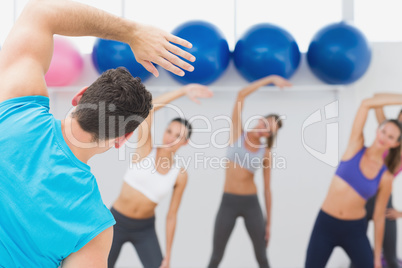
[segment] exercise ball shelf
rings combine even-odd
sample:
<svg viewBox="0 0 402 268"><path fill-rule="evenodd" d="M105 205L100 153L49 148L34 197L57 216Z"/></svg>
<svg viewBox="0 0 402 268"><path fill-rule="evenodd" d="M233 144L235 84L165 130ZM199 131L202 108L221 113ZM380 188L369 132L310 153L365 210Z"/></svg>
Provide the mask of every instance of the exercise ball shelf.
<svg viewBox="0 0 402 268"><path fill-rule="evenodd" d="M271 92L288 91L286 92L295 91L299 92L318 91L337 91L345 89L345 85L295 85L289 88L281 89L275 86L265 86L260 88L259 91L264 92ZM48 87L50 93L70 93L77 92L82 88L80 87L68 86L70 87ZM170 91L175 90L181 87L183 85L178 85L176 86L147 86L147 89L151 92L159 93L160 92L166 92ZM235 93L239 90L243 88L242 86L214 86L210 86L212 91L217 92L231 92Z"/></svg>
<svg viewBox="0 0 402 268"><path fill-rule="evenodd" d="M342 85L293 85L292 87L281 89L275 86L264 86L259 89L258 92L278 92L282 91L291 92L298 92L321 91L338 91L346 88ZM211 85L210 87L213 92L222 92L229 93L227 92L236 93L244 87L240 86L215 86ZM161 86L148 86L147 89L152 92L158 93L159 92L166 92L177 89L181 86L169 86L165 87Z"/></svg>
<svg viewBox="0 0 402 268"><path fill-rule="evenodd" d="M294 85L289 88L281 89L275 86L265 86L260 88L257 92L278 92L282 91L291 92L299 92L322 91L340 91L346 88L344 85L330 85L324 84L326 85ZM79 91L81 87L68 86L70 87L49 87L49 91L51 94L64 93L75 93ZM177 85L173 86L146 86L148 90L152 93L160 93L175 90L181 87L183 85ZM211 85L210 87L213 92L223 92L228 93L226 92L236 93L244 87L240 86L215 86Z"/></svg>

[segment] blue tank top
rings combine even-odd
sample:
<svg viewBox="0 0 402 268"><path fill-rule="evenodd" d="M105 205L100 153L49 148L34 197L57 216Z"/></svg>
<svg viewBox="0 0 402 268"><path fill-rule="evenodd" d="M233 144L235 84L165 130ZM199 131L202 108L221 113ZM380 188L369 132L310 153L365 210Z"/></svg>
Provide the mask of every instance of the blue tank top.
<svg viewBox="0 0 402 268"><path fill-rule="evenodd" d="M259 150L255 152L252 152L246 149L245 144L245 137L247 133L243 132L238 140L228 147L226 155L229 160L248 170L252 173L255 173L256 170L261 167L263 163L263 159L265 152L265 147L259 148Z"/></svg>
<svg viewBox="0 0 402 268"><path fill-rule="evenodd" d="M49 112L49 98L41 96L31 96L10 99L0 103L0 144L1 148L0 165L0 267L14 268L18 267L58 267L63 259L72 253L77 251L100 233L115 223L113 216L102 201L96 180L90 171L90 167L75 157L63 138L60 121L55 119Z"/></svg>
<svg viewBox="0 0 402 268"><path fill-rule="evenodd" d="M360 162L363 155L367 147L363 147L358 153L349 160L345 161L341 161L337 169L335 174L346 182L361 196L366 200L367 200L376 194L381 178L383 174L388 168L384 165L383 165L377 175L374 179L369 179L364 176L360 168Z"/></svg>

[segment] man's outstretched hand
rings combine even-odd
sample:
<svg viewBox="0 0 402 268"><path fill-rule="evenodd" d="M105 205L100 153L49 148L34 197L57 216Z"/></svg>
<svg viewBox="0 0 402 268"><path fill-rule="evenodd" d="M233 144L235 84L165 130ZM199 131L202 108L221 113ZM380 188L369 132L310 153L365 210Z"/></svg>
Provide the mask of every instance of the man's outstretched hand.
<svg viewBox="0 0 402 268"><path fill-rule="evenodd" d="M134 32L134 37L129 44L134 54L137 61L144 66L145 69L152 73L155 77L159 77L159 72L153 64L154 63L175 74L180 76L184 76L185 72L181 69L192 72L194 67L180 58L183 58L191 62L196 61L194 56L175 45L176 44L184 47L191 48L192 44L185 40L166 32L154 27L137 23Z"/></svg>

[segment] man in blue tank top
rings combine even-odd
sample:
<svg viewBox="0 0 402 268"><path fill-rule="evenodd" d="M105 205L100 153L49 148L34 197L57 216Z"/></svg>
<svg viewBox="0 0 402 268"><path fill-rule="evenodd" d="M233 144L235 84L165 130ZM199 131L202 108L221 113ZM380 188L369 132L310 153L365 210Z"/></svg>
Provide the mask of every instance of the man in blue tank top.
<svg viewBox="0 0 402 268"><path fill-rule="evenodd" d="M91 173L87 161L96 154L102 153L114 146L119 148L149 113L152 97L140 81L123 68L106 71L90 86L82 90L73 99L74 110L64 121L56 120L49 112L49 100L44 75L49 67L52 56L54 34L77 36L90 35L122 41L130 44L138 61L157 77L158 73L151 61L179 75L185 74L178 67L191 71L192 66L177 58L177 54L191 61L195 60L191 55L175 47L171 42L190 47L189 43L155 28L141 25L72 1L30 0L11 31L0 53L0 147L0 267L58 267L63 260L63 267L105 267L112 240L112 225L116 222L102 201L95 178Z"/></svg>

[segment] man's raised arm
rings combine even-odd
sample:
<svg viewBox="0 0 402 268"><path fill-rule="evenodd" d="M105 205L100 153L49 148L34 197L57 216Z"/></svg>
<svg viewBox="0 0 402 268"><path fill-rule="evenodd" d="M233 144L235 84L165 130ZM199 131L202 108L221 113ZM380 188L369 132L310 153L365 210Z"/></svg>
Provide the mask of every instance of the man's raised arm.
<svg viewBox="0 0 402 268"><path fill-rule="evenodd" d="M145 68L158 77L158 72L152 63L156 63L162 67L178 75L184 75L183 69L192 71L193 67L178 57L179 56L193 62L195 58L172 43L178 44L185 47L192 47L189 42L153 27L147 26L110 14L106 12L77 2L66 0L30 0L24 9L7 38L0 54L0 101L14 97L32 95L48 95L44 78L50 64L53 52L53 35L57 34L69 36L93 36L125 42L130 45L138 62L142 64Z"/></svg>

